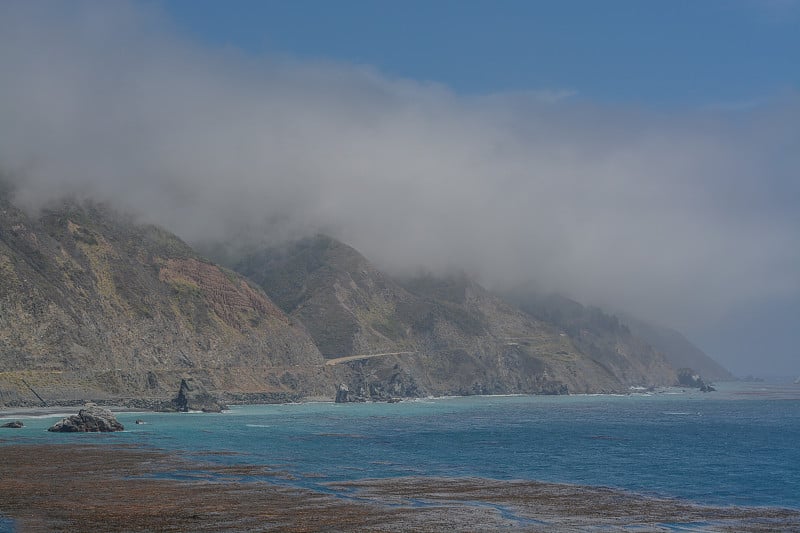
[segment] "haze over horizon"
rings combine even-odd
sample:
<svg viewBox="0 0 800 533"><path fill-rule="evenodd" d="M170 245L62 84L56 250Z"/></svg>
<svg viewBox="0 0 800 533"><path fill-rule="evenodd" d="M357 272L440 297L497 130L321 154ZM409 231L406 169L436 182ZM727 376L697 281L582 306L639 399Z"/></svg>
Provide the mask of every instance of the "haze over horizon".
<svg viewBox="0 0 800 533"><path fill-rule="evenodd" d="M634 2L612 2L603 10L588 2L568 2L564 9L518 2L505 4L411 3L402 8L353 1L334 8L311 2L230 4L199 2L4 2L0 8L0 166L16 182L16 200L33 210L68 193L106 201L168 228L190 242L231 239L258 245L324 231L340 238L392 273L464 269L490 287L530 282L581 301L622 310L681 330L735 374L799 375L800 254L800 3L740 1L641 8Z"/></svg>

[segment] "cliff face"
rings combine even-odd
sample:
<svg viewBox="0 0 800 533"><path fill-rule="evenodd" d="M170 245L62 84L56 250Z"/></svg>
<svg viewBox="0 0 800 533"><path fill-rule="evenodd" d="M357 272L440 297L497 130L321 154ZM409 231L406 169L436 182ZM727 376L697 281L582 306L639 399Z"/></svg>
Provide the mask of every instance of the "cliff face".
<svg viewBox="0 0 800 533"><path fill-rule="evenodd" d="M415 394L540 393L622 391L633 385L665 385L675 383L675 372L656 354L632 343L622 344L614 351L615 359L587 356L573 337L558 327L516 309L463 276L444 278L425 277L396 281L378 270L354 249L327 237L320 236L251 255L238 262L233 268L258 283L283 310L304 323L325 357L335 363L337 358L350 357L343 375L350 390L368 396ZM365 356L390 353L375 357Z"/></svg>
<svg viewBox="0 0 800 533"><path fill-rule="evenodd" d="M183 379L191 379L226 402L292 400L310 396L332 397L343 382L353 397L380 399L455 394L540 393L550 394L625 391L630 387L675 384L675 371L661 356L614 317L570 301L515 301L516 308L463 275L396 280L377 269L354 249L324 235L252 254L237 261L231 271L209 261L164 229L137 224L100 206L69 203L31 218L0 194L0 405L79 402L87 399L146 406L174 398Z"/></svg>
<svg viewBox="0 0 800 533"><path fill-rule="evenodd" d="M98 206L82 207L67 205L32 219L5 200L0 200L0 392L1 403L27 403L33 390L52 402L117 396L160 397L174 395L183 374L201 377L211 388L244 391L283 390L280 379L296 365L317 368L323 359L302 326L285 315L261 290L237 274L206 261L173 235L153 226L138 226ZM310 392L318 385L318 378L310 376L305 382Z"/></svg>
<svg viewBox="0 0 800 533"><path fill-rule="evenodd" d="M413 347L408 342L409 324L396 322L397 308L409 304L414 298L373 266L355 250L331 238L320 236L263 251L244 258L233 266L235 270L260 285L281 308L304 324L324 356L329 359L357 354L406 349Z"/></svg>
<svg viewBox="0 0 800 533"><path fill-rule="evenodd" d="M576 346L582 354L607 369L622 381L633 385L637 382L653 385L675 384L677 380L676 367L672 366L668 360L648 343L636 335L614 315L608 314L596 307L586 306L559 295L540 295L522 289L506 296L525 312L560 328L573 339Z"/></svg>
<svg viewBox="0 0 800 533"><path fill-rule="evenodd" d="M657 350L662 353L672 366L677 369L690 368L707 380L722 381L735 379L731 373L692 343L678 331L672 329L651 324L629 316L625 316L621 319L630 329L633 334L649 343Z"/></svg>
<svg viewBox="0 0 800 533"><path fill-rule="evenodd" d="M563 328L574 338L581 351L603 363L624 371L630 365L619 359L619 353L639 354L632 362L632 371L650 375L665 374L665 363L670 367L669 372L674 373L679 369L690 368L707 380L730 380L734 378L732 374L676 330L655 325L626 314L610 315L595 307L586 307L577 302L556 294L543 295L523 287L505 296L528 313Z"/></svg>

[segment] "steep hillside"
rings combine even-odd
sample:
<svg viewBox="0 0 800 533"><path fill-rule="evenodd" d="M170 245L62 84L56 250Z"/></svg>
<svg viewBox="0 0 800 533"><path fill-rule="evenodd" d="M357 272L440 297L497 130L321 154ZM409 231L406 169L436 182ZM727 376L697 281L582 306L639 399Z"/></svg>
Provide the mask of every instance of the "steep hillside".
<svg viewBox="0 0 800 533"><path fill-rule="evenodd" d="M565 393L626 391L632 385L666 385L675 382L675 370L613 317L568 301L558 317L533 306L520 311L463 275L396 280L380 271L354 249L324 235L253 253L237 261L231 271L207 260L175 236L159 227L140 225L100 205L69 202L32 217L13 206L7 190L0 190L0 406L92 400L150 406L175 396L183 378L222 396L223 401L279 401L312 396L333 397L340 382L349 387L348 397L382 399L428 395L503 393Z"/></svg>
<svg viewBox="0 0 800 533"><path fill-rule="evenodd" d="M173 235L157 227L137 225L101 207L66 204L33 219L12 205L5 194L0 200L0 404L36 403L34 391L48 402L111 398L165 398L176 393L182 376L194 376L210 388L240 394L282 392L321 393L321 355L301 325L289 318L257 287L235 273L208 262ZM293 365L315 369L299 382Z"/></svg>
<svg viewBox="0 0 800 533"><path fill-rule="evenodd" d="M690 368L707 380L722 381L735 379L733 375L699 348L692 343L678 331L668 328L658 326L624 315L621 320L630 328L632 333L649 343L657 350L663 354L674 368Z"/></svg>
<svg viewBox="0 0 800 533"><path fill-rule="evenodd" d="M304 323L329 363L346 356L350 388L368 395L504 393L518 392L551 393L625 390L630 385L672 384L676 374L666 365L637 365L640 353L620 355L628 364L615 367L583 354L568 334L509 305L461 275L443 279L430 277L396 281L378 270L355 250L329 237L319 236L250 255L232 267L259 284L286 313Z"/></svg>
<svg viewBox="0 0 800 533"><path fill-rule="evenodd" d="M395 323L396 309L412 301L411 296L375 268L352 248L325 236L317 237L260 252L247 257L233 265L234 269L260 285L283 310L300 320L306 327L324 356L330 358L408 348L408 324Z"/></svg>
<svg viewBox="0 0 800 533"><path fill-rule="evenodd" d="M577 302L556 294L542 295L522 289L508 294L507 298L531 315L561 328L572 338L579 351L617 376L625 382L634 382L646 376L659 376L662 380L673 383L677 380L676 369L666 359L649 344L637 336L615 316L606 313L596 307L587 307Z"/></svg>

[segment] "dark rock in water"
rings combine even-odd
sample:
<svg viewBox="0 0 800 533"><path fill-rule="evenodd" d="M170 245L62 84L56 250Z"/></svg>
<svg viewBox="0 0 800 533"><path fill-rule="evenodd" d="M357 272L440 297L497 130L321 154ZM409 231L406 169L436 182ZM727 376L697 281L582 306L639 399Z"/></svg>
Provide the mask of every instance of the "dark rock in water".
<svg viewBox="0 0 800 533"><path fill-rule="evenodd" d="M114 415L107 409L95 406L91 406L80 410L78 414L65 418L48 429L48 431L55 432L111 432L124 430L124 426L118 422Z"/></svg>
<svg viewBox="0 0 800 533"><path fill-rule="evenodd" d="M682 368L678 370L678 385L699 388L704 384L704 382L700 375L695 372L690 368Z"/></svg>
<svg viewBox="0 0 800 533"><path fill-rule="evenodd" d="M182 379L177 397L172 400L172 406L178 411L183 412L187 412L191 410L207 412L220 412L227 407L219 401L216 397L209 393L201 383L191 378Z"/></svg>
<svg viewBox="0 0 800 533"><path fill-rule="evenodd" d="M355 394L351 392L349 388L346 384L342 383L339 387L335 399L335 403L351 403L366 402L367 398L364 393L363 388L359 393Z"/></svg>
<svg viewBox="0 0 800 533"><path fill-rule="evenodd" d="M678 384L680 385L698 388L703 392L709 392L716 391L712 384L708 383L698 374L689 368L683 368L678 370Z"/></svg>
<svg viewBox="0 0 800 533"><path fill-rule="evenodd" d="M542 384L540 389L539 394L546 395L569 395L569 390L567 385L559 381L547 381Z"/></svg>
<svg viewBox="0 0 800 533"><path fill-rule="evenodd" d="M349 396L350 391L346 384L341 383L338 388L335 399L335 403L346 403L350 401Z"/></svg>
<svg viewBox="0 0 800 533"><path fill-rule="evenodd" d="M377 402L384 402L399 401L403 398L421 397L422 392L412 374L396 364L392 367L382 367L378 365L372 367L366 366L363 362L357 361L350 364L354 374L347 383L343 383L337 388L336 403Z"/></svg>
<svg viewBox="0 0 800 533"><path fill-rule="evenodd" d="M12 421L1 425L0 424L0 428L20 428L24 427L24 424L20 421Z"/></svg>

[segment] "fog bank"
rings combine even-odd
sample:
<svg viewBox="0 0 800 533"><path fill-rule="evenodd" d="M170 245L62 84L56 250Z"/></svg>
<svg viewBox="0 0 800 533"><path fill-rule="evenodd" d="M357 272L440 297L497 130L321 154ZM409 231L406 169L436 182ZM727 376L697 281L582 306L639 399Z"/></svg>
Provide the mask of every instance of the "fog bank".
<svg viewBox="0 0 800 533"><path fill-rule="evenodd" d="M183 37L156 8L115 2L91 4L0 3L0 165L17 183L17 201L32 210L66 193L89 196L141 214L142 219L164 225L190 242L237 239L249 243L267 243L321 231L341 238L391 273L463 268L489 285L534 281L543 289L562 291L582 301L624 309L678 327L713 323L732 311L775 296L800 294L800 217L794 199L800 194L800 95L791 91L757 108L732 110L704 109L668 113L634 107L597 105L569 91L546 88L528 93L461 96L434 82L390 78L369 67L251 56L232 49L209 48Z"/></svg>

